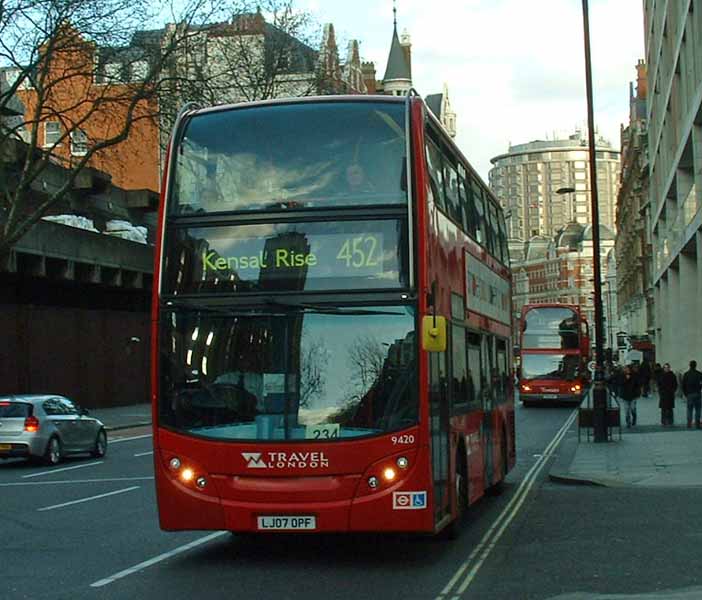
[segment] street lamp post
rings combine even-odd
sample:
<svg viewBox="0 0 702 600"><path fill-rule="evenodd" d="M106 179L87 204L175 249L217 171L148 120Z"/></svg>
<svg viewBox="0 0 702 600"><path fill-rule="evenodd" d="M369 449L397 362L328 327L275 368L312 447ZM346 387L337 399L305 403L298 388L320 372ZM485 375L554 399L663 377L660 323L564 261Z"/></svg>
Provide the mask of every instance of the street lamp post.
<svg viewBox="0 0 702 600"><path fill-rule="evenodd" d="M589 26L588 0L582 0L587 103L589 150L589 162L590 178L593 252L595 328L595 368L593 388L593 436L595 443L608 441L606 421L607 393L604 377L604 355L603 348L602 295L600 259L600 236L595 141L591 60Z"/></svg>
<svg viewBox="0 0 702 600"><path fill-rule="evenodd" d="M612 295L611 282L608 276L605 282L607 289L607 345L612 351L612 334L611 336L612 328Z"/></svg>

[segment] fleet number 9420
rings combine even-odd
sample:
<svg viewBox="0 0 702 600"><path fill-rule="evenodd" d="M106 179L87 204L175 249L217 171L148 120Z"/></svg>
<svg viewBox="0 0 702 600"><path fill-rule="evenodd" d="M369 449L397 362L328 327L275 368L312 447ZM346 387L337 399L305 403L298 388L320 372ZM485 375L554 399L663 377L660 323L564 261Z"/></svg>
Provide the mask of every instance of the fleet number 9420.
<svg viewBox="0 0 702 600"><path fill-rule="evenodd" d="M391 436L391 442L395 445L406 445L415 443L415 435L411 434L402 434L404 435Z"/></svg>

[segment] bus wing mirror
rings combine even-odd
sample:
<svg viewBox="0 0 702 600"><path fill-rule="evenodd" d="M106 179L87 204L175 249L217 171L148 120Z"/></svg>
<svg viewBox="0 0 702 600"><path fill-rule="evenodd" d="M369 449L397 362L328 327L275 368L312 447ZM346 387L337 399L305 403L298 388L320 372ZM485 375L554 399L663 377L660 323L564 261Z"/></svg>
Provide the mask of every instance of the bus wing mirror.
<svg viewBox="0 0 702 600"><path fill-rule="evenodd" d="M441 316L424 316L422 320L422 347L425 351L432 352L442 352L446 351L447 343L447 330L446 319Z"/></svg>

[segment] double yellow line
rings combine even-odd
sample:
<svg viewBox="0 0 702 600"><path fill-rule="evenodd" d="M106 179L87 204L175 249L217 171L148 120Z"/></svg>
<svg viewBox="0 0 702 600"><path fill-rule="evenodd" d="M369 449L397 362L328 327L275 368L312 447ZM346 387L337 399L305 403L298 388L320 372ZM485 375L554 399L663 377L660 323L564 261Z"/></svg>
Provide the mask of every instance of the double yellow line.
<svg viewBox="0 0 702 600"><path fill-rule="evenodd" d="M517 514L542 470L555 449L573 423L577 415L577 410L574 410L548 445L543 453L529 470L514 495L466 560L461 565L435 600L459 600L474 580L479 570L498 542L506 529Z"/></svg>

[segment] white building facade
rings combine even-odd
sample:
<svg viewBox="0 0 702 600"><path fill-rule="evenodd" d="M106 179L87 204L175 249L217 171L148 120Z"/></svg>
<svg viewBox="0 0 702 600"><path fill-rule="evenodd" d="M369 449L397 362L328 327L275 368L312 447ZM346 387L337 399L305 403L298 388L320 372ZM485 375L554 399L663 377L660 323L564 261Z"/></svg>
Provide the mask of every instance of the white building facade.
<svg viewBox="0 0 702 600"><path fill-rule="evenodd" d="M586 131L578 130L566 139L539 140L517 145L510 145L508 152L491 159L493 166L489 174L490 186L509 215L507 220L509 238L527 240L538 235L552 236L573 220L584 225L592 222L591 212L589 160ZM605 139L599 136L596 142L597 177L600 223L615 230L615 209L619 175L620 153ZM558 189L572 188L575 192L557 195Z"/></svg>
<svg viewBox="0 0 702 600"><path fill-rule="evenodd" d="M648 90L647 109L649 176L650 226L653 260L653 277L656 355L659 362L670 362L674 370L685 370L690 359L702 362L702 327L698 324L702 310L702 180L702 0L671 0L667 2L644 0L646 62L648 66Z"/></svg>

